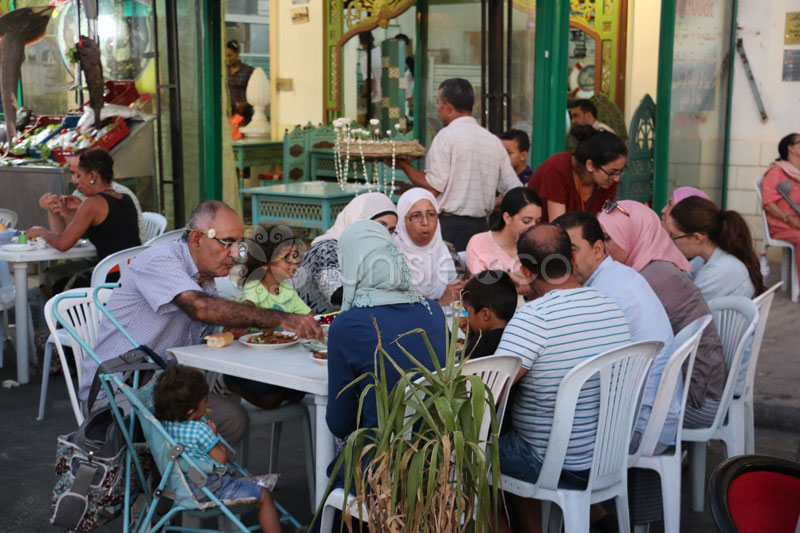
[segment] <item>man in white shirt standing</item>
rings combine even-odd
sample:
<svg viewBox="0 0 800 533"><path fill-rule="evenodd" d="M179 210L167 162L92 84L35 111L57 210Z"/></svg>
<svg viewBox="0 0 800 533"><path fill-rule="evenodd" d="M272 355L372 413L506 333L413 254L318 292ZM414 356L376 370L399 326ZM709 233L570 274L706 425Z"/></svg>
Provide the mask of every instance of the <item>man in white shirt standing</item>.
<svg viewBox="0 0 800 533"><path fill-rule="evenodd" d="M457 251L464 251L469 240L473 235L488 230L486 218L493 210L497 193L504 194L509 190L522 185L510 164L508 156L500 140L481 126L472 116L474 101L474 92L470 83L462 78L452 78L441 82L437 98L439 118L445 127L436 134L426 156L425 172L420 171L404 160L397 160L397 167L407 175L414 185L424 188L436 195L441 211L439 219L444 240L453 244Z"/></svg>

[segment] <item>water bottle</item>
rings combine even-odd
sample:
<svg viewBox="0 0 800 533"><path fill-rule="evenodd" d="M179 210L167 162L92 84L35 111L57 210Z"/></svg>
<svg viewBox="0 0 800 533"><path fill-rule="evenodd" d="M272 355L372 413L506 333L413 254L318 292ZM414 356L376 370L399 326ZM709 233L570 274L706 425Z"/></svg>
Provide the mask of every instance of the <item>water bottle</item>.
<svg viewBox="0 0 800 533"><path fill-rule="evenodd" d="M766 280L770 273L770 267L767 259L766 252L763 252L760 257L760 271L763 279Z"/></svg>

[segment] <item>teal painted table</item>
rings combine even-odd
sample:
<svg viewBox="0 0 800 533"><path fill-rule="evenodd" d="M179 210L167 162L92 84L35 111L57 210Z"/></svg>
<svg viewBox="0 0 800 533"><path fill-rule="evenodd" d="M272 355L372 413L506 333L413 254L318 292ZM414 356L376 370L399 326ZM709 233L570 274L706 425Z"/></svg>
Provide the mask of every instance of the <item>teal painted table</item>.
<svg viewBox="0 0 800 533"><path fill-rule="evenodd" d="M261 166L275 166L282 167L283 149L283 145L282 141L274 141L264 138L246 138L232 141L232 142L239 189L240 203L244 208L244 172L246 168Z"/></svg>
<svg viewBox="0 0 800 533"><path fill-rule="evenodd" d="M252 223L256 225L265 222L271 224L283 224L289 226L311 228L324 232L332 226L337 216L342 210L357 194L367 192L367 187L362 185L346 184L344 190L335 182L312 181L283 184L278 184L246 189L241 192L252 195Z"/></svg>

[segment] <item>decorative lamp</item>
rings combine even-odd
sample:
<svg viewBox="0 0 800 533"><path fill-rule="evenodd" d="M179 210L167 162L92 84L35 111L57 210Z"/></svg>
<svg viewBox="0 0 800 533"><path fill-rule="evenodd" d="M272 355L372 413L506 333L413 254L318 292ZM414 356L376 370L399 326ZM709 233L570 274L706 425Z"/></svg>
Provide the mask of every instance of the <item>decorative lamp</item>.
<svg viewBox="0 0 800 533"><path fill-rule="evenodd" d="M270 133L270 124L266 117L266 108L270 103L270 81L262 68L255 68L249 79L246 90L246 97L247 101L253 108L253 116L251 122L246 126L239 129L245 136L252 137L268 137Z"/></svg>

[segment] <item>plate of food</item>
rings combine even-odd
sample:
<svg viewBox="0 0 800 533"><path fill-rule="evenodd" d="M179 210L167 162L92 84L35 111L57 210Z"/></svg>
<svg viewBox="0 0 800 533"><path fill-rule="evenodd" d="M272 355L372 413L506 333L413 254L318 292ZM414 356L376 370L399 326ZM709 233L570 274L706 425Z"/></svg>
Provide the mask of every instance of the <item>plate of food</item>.
<svg viewBox="0 0 800 533"><path fill-rule="evenodd" d="M239 338L239 342L253 348L262 349L276 349L283 348L294 345L299 341L295 333L280 331L274 331L269 333L261 332L245 335Z"/></svg>
<svg viewBox="0 0 800 533"><path fill-rule="evenodd" d="M311 358L315 363L322 364L327 364L328 360L328 354L327 350L311 350Z"/></svg>

